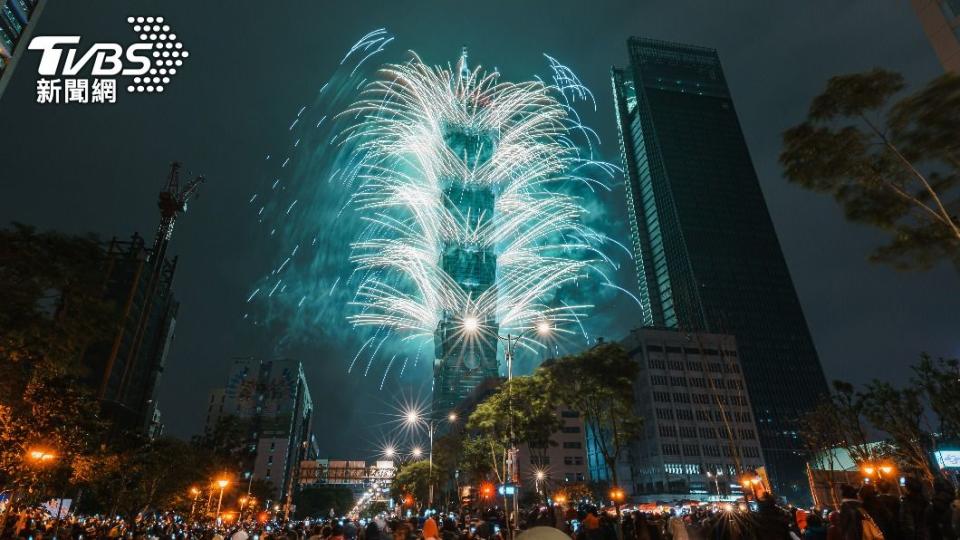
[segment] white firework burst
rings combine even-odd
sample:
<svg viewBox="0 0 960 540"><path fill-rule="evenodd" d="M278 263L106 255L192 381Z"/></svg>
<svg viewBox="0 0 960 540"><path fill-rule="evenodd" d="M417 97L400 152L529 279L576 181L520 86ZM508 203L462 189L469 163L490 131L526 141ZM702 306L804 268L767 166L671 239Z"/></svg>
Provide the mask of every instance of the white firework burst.
<svg viewBox="0 0 960 540"><path fill-rule="evenodd" d="M574 141L575 135L591 136L571 108L568 97L585 99L589 94L566 68L550 60L555 72L564 76L551 85L538 80L516 83L502 82L498 73L468 68L465 53L455 66L428 66L415 55L408 63L386 65L377 79L366 84L360 99L343 114L355 120L340 140L354 152L355 173L348 177L355 190L351 202L369 224L353 246L351 259L357 268L359 283L354 303L359 309L349 318L356 326L372 326L399 334L406 339L432 338L442 317L451 317L466 321L491 321L513 333L546 325L561 332L578 323L590 305L568 305L558 297L561 288L591 275L599 261L610 262L598 248L605 238L584 224L585 203L570 190L570 182L597 183L580 172L593 163L609 174L607 165L582 156ZM470 288L448 274L441 263L445 245L495 254L496 280L487 287ZM447 203L451 183L462 189L484 189L493 194L492 215L465 215L460 206ZM452 129L467 136L476 146L450 146L448 137Z"/></svg>

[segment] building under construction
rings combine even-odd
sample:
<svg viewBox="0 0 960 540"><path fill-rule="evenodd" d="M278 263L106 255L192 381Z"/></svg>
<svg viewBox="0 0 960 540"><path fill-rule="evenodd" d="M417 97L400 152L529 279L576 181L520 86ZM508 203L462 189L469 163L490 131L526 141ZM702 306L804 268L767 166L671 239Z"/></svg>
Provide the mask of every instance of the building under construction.
<svg viewBox="0 0 960 540"><path fill-rule="evenodd" d="M131 433L153 438L163 431L156 399L156 391L174 333L178 304L171 289L176 267L176 258L167 259L166 252L177 216L186 211L187 202L204 178L198 177L181 186L179 179L180 164L173 162L169 176L157 199L161 218L152 246L148 246L140 234L134 234L128 242L115 238L106 245L104 297L114 303L119 313L115 332L110 339L90 347L85 354L91 380L101 404L102 416L110 422L115 434Z"/></svg>
<svg viewBox="0 0 960 540"><path fill-rule="evenodd" d="M176 266L176 259L155 260L153 248L147 246L141 235L135 234L127 242L113 238L106 246L107 263L105 293L107 299L114 302L120 314L117 330L110 341L98 344L87 351L87 363L101 402L102 413L118 431L130 431L151 436L157 436L161 430L155 395L158 382L173 337L178 305L171 288Z"/></svg>

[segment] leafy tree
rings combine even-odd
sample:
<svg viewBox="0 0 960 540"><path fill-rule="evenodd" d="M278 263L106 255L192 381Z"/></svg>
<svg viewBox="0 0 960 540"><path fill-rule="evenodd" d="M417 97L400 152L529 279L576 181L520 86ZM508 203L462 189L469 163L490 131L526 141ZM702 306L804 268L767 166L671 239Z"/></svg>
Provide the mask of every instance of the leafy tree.
<svg viewBox="0 0 960 540"><path fill-rule="evenodd" d="M602 343L577 355L564 357L544 365L549 371L550 392L554 392L560 402L581 413L586 427L602 457L614 486L619 486L619 478L616 464L632 442L640 435L643 420L635 413L634 404L633 383L638 373L638 367L619 344Z"/></svg>
<svg viewBox="0 0 960 540"><path fill-rule="evenodd" d="M52 232L40 233L28 226L15 223L9 228L0 230L0 482L15 486L33 486L43 479L51 488L64 489L63 483L69 476L70 460L93 445L103 426L97 419L99 406L85 380L84 352L88 346L112 332L115 306L103 300L104 272L104 253L95 238L73 236ZM53 463L39 467L25 456L36 446L58 455ZM60 479L58 487L49 485L55 477Z"/></svg>
<svg viewBox="0 0 960 540"><path fill-rule="evenodd" d="M414 461L400 466L396 472L391 485L391 496L397 499L401 499L408 494L412 495L418 503L424 503L428 498L430 481L437 483L439 471L434 467L432 477L430 465L427 461Z"/></svg>
<svg viewBox="0 0 960 540"><path fill-rule="evenodd" d="M551 435L559 429L561 422L558 409L560 404L547 379L549 375L546 370L538 369L533 375L517 377L504 383L491 395L476 407L468 420L467 429L478 432L490 438L500 446L508 448L513 444L526 443L534 459L544 463L548 446L554 443L550 439Z"/></svg>
<svg viewBox="0 0 960 540"><path fill-rule="evenodd" d="M904 269L927 269L942 259L960 267L960 136L960 75L948 73L932 81L916 93L893 101L905 86L902 75L878 68L868 72L832 77L822 94L813 99L806 121L784 132L784 147L780 157L788 179L808 189L831 194L843 207L848 219L880 227L893 233L890 243L875 250L871 258Z"/></svg>

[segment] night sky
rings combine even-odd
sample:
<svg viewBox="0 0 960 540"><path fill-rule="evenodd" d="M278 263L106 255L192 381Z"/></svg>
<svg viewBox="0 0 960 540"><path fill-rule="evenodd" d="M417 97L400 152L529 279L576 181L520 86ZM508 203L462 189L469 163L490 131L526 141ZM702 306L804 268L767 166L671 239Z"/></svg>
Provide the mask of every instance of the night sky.
<svg viewBox="0 0 960 540"><path fill-rule="evenodd" d="M329 316L306 329L275 314L269 324L257 324L246 298L279 256L276 241L265 236L247 202L271 176L263 157L288 144L288 124L334 72L345 51L365 33L384 26L397 40L374 62L405 61L404 50L414 50L429 64L453 62L464 44L469 47L472 61L499 68L506 78L519 81L544 72L544 52L569 65L596 94L598 111L584 118L602 137L601 158L619 162L609 79L609 66L626 62L626 37L639 35L718 48L766 199L827 377L861 383L875 376L904 379L921 350L943 356L959 356L960 276L949 267L908 275L866 262L870 249L883 239L878 231L846 222L832 199L787 184L777 163L782 131L802 119L810 101L831 75L880 66L902 72L912 84L921 84L941 71L908 2L888 0L781 2L670 2L496 1L468 2L173 2L117 1L49 3L33 35L80 34L84 41L133 41L125 20L128 15L163 15L192 55L162 95L119 95L117 105L35 105L37 53L26 54L0 104L0 222L18 221L63 231L125 237L136 230L151 239L158 220L155 199L172 159L208 179L201 194L177 224L170 253L180 256L174 289L181 302L177 333L160 388L160 405L169 434L187 437L201 430L209 390L223 384L232 356L293 357L304 361L316 410L314 425L323 455L361 458L373 454L388 411L400 394L426 399L430 374L427 361L380 390L382 365L367 376L346 369L361 342L343 331L343 317ZM600 296L590 332L616 340L640 317L628 298ZM605 222L608 235L629 245L621 179L597 199L594 218ZM620 286L636 292L631 263L621 256ZM320 238L344 238L335 220L321 224Z"/></svg>

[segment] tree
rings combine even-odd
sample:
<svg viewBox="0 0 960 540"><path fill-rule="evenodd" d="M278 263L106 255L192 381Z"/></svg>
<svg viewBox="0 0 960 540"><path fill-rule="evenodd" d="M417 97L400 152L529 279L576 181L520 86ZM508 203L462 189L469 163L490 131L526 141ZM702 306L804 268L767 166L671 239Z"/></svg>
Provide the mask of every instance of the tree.
<svg viewBox="0 0 960 540"><path fill-rule="evenodd" d="M545 462L547 448L554 442L550 440L551 435L559 429L561 422L558 409L560 404L547 379L549 376L546 370L538 369L533 375L517 377L505 382L492 394L475 408L467 423L467 429L478 432L492 439L497 445L508 448L513 444L527 443L533 458L541 463Z"/></svg>
<svg viewBox="0 0 960 540"><path fill-rule="evenodd" d="M437 482L439 471L434 468L431 477L431 467L427 461L415 461L401 465L396 472L391 485L391 494L394 498L401 499L408 494L412 495L419 504L428 500L430 481Z"/></svg>
<svg viewBox="0 0 960 540"><path fill-rule="evenodd" d="M31 227L15 223L10 228L0 230L0 481L15 486L33 485L44 475L49 482L55 476L64 480L68 478L71 459L93 446L103 426L97 419L99 407L89 387L83 357L87 347L108 335L112 330L116 307L103 299L104 275L104 253L96 239L51 232L39 233ZM53 465L38 469L25 457L32 447L42 447L58 456Z"/></svg>
<svg viewBox="0 0 960 540"><path fill-rule="evenodd" d="M643 422L634 409L633 383L638 373L638 367L619 344L602 343L575 356L562 357L545 366L549 374L546 380L559 401L580 412L587 430L603 458L613 486L619 486L617 463L631 442L639 436Z"/></svg>
<svg viewBox="0 0 960 540"><path fill-rule="evenodd" d="M922 354L919 363L912 367L914 373L913 384L922 390L931 409L937 416L939 423L939 432L942 437L949 440L955 440L960 439L960 362L956 359L943 359L933 360L928 354Z"/></svg>
<svg viewBox="0 0 960 540"><path fill-rule="evenodd" d="M921 424L924 413L921 391L915 387L895 388L888 382L875 381L869 383L861 395L864 416L873 425L891 436L894 455L904 472L918 476L928 487L932 487L934 477L927 454L928 444L932 435L921 428Z"/></svg>
<svg viewBox="0 0 960 540"><path fill-rule="evenodd" d="M780 157L787 179L808 189L831 194L843 207L848 219L877 226L893 233L890 243L875 250L871 260L891 264L900 269L927 269L943 259L960 267L960 136L960 75L947 73L932 81L919 91L894 102L894 97L906 87L902 75L877 68L868 72L831 77L823 93L813 100L806 121L784 132L784 147Z"/></svg>

